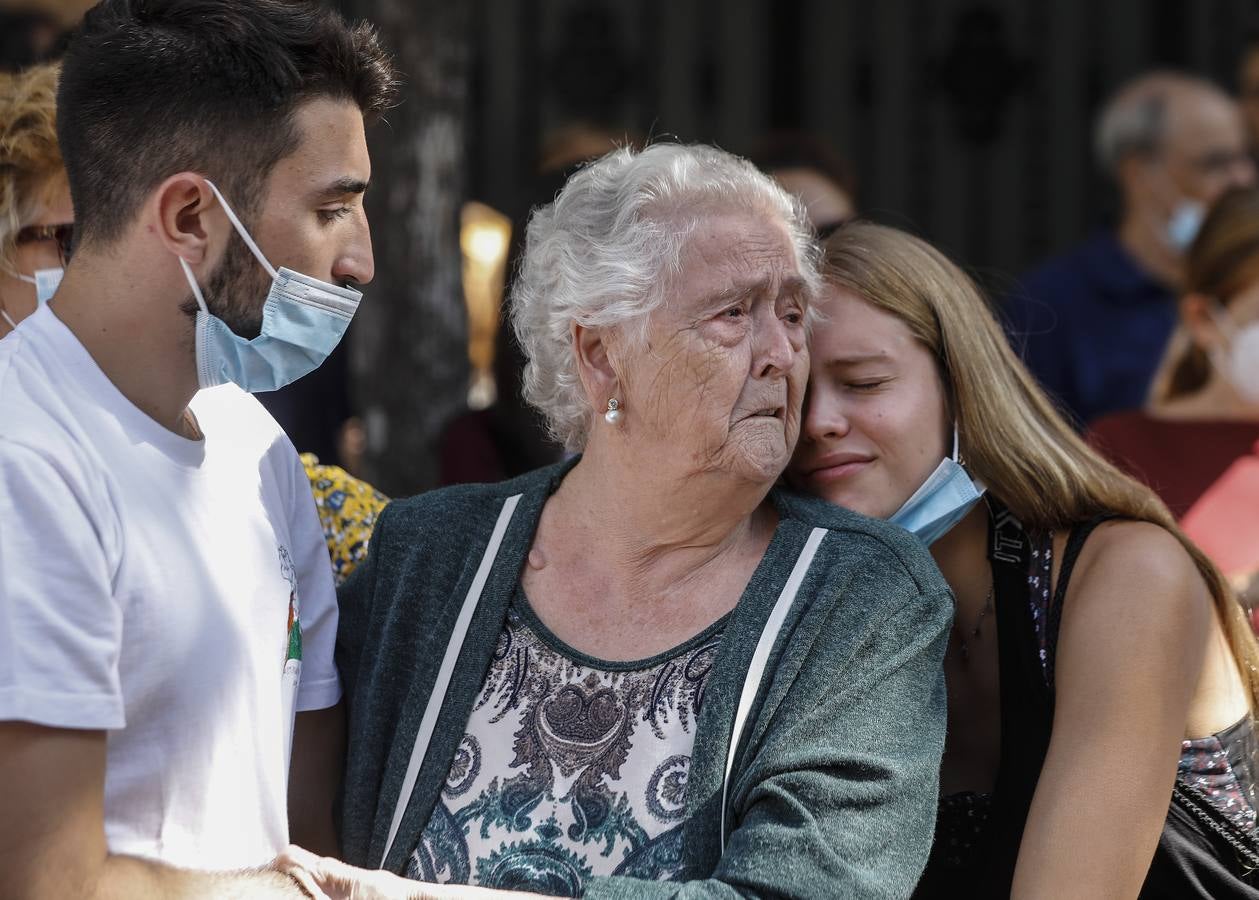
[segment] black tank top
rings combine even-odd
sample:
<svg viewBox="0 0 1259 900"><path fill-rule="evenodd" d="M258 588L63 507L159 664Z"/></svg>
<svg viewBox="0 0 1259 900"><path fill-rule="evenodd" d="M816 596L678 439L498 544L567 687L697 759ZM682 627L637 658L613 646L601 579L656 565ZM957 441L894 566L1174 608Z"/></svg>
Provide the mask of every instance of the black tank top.
<svg viewBox="0 0 1259 900"><path fill-rule="evenodd" d="M928 866L913 897L923 900L961 897L1008 898L1024 827L1050 740L1054 707L1054 661L1063 602L1075 562L1089 534L1108 516L1075 527L1067 540L1056 589L1051 592L1053 535L1029 535L1015 517L994 502L988 552L994 575L1001 706L1001 761L992 795L967 792L941 798L936 834ZM1140 897L1145 898L1259 898L1259 830L1256 826L1255 729L1250 715L1229 728L1208 737L1182 742L1181 759L1165 825ZM1115 810L1116 836L1123 834L1123 810ZM1072 886L1063 884L1064 897Z"/></svg>

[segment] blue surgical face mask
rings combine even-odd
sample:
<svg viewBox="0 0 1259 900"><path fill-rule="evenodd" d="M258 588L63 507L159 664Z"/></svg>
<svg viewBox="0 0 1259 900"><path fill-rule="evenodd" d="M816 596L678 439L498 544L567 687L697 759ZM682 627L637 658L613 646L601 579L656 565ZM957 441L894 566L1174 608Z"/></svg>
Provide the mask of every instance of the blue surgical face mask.
<svg viewBox="0 0 1259 900"><path fill-rule="evenodd" d="M340 341L361 299L362 293L283 268L274 270L216 187L207 181L231 222L257 260L271 275L272 283L263 308L263 320L259 336L249 340L234 333L223 321L209 313L204 297L189 266L182 256L179 260L199 307L195 327L196 362L200 388L208 388L231 381L250 392L272 391L289 384L317 368Z"/></svg>
<svg viewBox="0 0 1259 900"><path fill-rule="evenodd" d="M979 501L987 487L973 480L958 461L958 434L955 426L952 456L943 460L928 478L900 508L888 520L913 533L929 546L962 520Z"/></svg>
<svg viewBox="0 0 1259 900"><path fill-rule="evenodd" d="M32 276L19 273L17 277L21 280L35 286L36 290L37 304L41 306L48 302L54 295L62 279L64 272L63 267L52 267L54 268L40 269L36 270Z"/></svg>
<svg viewBox="0 0 1259 900"><path fill-rule="evenodd" d="M1201 228L1205 215L1204 206L1196 201L1184 200L1179 204L1169 220L1166 229L1166 233L1169 244L1176 250L1182 253L1186 252L1195 239Z"/></svg>

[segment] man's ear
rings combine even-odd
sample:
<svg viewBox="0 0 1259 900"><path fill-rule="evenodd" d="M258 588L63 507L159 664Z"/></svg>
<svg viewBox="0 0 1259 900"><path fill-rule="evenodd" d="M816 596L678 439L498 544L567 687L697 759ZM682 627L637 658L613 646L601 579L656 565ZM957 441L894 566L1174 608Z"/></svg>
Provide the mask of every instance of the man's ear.
<svg viewBox="0 0 1259 900"><path fill-rule="evenodd" d="M596 411L603 411L609 398L616 397L621 386L619 377L613 357L614 349L609 347L610 330L606 328L592 328L573 322L570 331L578 373L588 398Z"/></svg>
<svg viewBox="0 0 1259 900"><path fill-rule="evenodd" d="M194 173L184 172L169 177L159 185L151 201L152 223L164 247L172 254L182 258L194 267L204 262L209 244L209 222L206 216L207 211L219 205L205 178Z"/></svg>
<svg viewBox="0 0 1259 900"><path fill-rule="evenodd" d="M1215 299L1199 293L1191 293L1182 297L1179 303L1180 318L1188 335L1195 345L1207 352L1224 344L1226 339L1219 326L1215 313L1218 303Z"/></svg>

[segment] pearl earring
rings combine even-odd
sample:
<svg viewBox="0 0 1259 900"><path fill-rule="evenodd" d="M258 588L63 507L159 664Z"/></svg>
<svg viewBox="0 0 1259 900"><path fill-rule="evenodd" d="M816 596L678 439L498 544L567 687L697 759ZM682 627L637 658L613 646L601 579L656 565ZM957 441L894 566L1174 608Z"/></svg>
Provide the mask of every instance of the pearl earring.
<svg viewBox="0 0 1259 900"><path fill-rule="evenodd" d="M610 425L616 426L620 424L621 416L621 412L619 406L619 401L615 398L609 398L607 406L607 410L605 413L605 421Z"/></svg>

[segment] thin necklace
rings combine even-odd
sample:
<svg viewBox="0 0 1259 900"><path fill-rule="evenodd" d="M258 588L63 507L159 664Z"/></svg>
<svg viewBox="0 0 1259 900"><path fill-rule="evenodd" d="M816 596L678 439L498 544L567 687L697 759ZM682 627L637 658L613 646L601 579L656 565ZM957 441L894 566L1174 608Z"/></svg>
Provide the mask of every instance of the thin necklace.
<svg viewBox="0 0 1259 900"><path fill-rule="evenodd" d="M983 621L993 608L995 581L989 587L984 605L976 621L967 638L962 631L958 629L959 648L962 664L968 664L969 658L968 640L975 640L980 636Z"/></svg>

